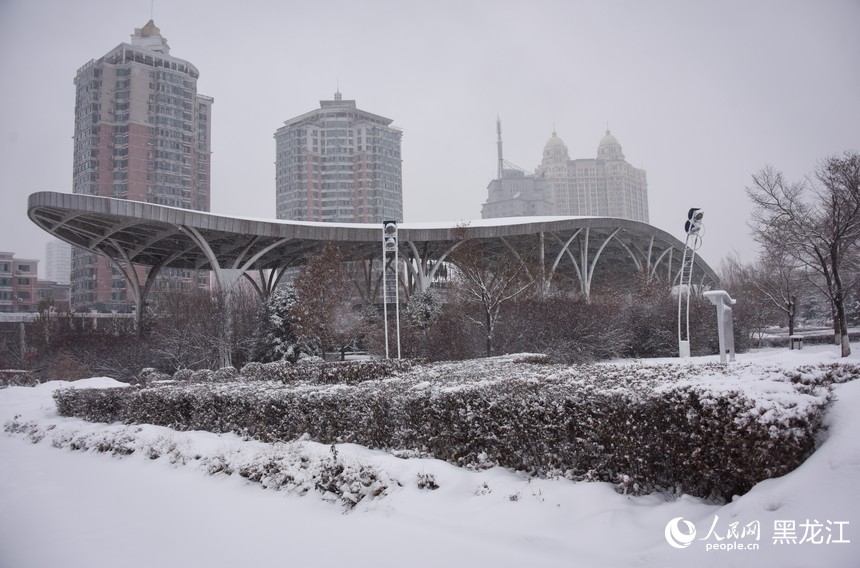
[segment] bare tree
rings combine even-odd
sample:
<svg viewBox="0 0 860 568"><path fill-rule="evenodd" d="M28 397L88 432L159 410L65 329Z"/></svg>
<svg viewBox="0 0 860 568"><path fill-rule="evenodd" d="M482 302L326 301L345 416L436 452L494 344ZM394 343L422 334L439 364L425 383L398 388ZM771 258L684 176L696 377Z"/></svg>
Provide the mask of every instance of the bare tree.
<svg viewBox="0 0 860 568"><path fill-rule="evenodd" d="M149 334L153 344L153 353L160 359L165 370L213 368L217 367L219 360L218 356L222 341L221 334L224 305L223 298L216 294L196 290L190 291L170 290L159 293L154 301L155 315Z"/></svg>
<svg viewBox="0 0 860 568"><path fill-rule="evenodd" d="M747 188L747 193L754 205L751 227L755 238L766 251L783 251L820 276L824 283L820 287L830 300L833 309L835 340L841 347L842 356L850 355L845 304L847 287L843 281L843 268L852 261L860 234L860 154L847 153L841 156L827 159L817 169L813 177L797 183L786 183L782 174L769 166L753 175L753 185Z"/></svg>
<svg viewBox="0 0 860 568"><path fill-rule="evenodd" d="M800 298L802 299L806 289L802 266L799 261L784 250L766 251L760 259L758 266L753 268L751 283L761 298L770 304L784 316L787 322L789 336L794 335Z"/></svg>
<svg viewBox="0 0 860 568"><path fill-rule="evenodd" d="M779 289L772 274L756 263L745 264L736 256L730 256L722 260L719 273L722 285L734 297L744 299L735 310L734 318L744 321L752 336L757 338L759 348L763 343L764 335L769 328L783 322L786 315L789 315L789 326L793 320L791 314L796 314L800 303L794 302L793 306L786 306L780 301L787 296L785 291ZM789 309L790 314L783 311L784 307Z"/></svg>
<svg viewBox="0 0 860 568"><path fill-rule="evenodd" d="M512 251L502 251L490 256L478 241L467 241L451 254L450 259L457 269L454 277L455 285L467 301L477 303L480 308L480 317L475 317L466 310L463 315L484 331L486 344L486 356L492 356L494 349L494 336L499 319L500 309L505 303L526 291L534 282L529 273L523 260ZM461 238L468 239L464 230Z"/></svg>
<svg viewBox="0 0 860 568"><path fill-rule="evenodd" d="M783 250L765 250L756 263L744 265L736 258L726 259L722 268L723 274L722 280L727 281L752 302L761 314L763 320L770 324L786 322L789 336L794 334L801 304L806 301L810 292L810 286L803 264Z"/></svg>

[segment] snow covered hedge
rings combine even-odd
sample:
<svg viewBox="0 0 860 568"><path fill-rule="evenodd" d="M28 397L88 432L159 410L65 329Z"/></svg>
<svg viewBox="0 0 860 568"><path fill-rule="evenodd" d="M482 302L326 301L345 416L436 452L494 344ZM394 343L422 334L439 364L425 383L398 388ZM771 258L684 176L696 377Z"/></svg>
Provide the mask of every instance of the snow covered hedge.
<svg viewBox="0 0 860 568"><path fill-rule="evenodd" d="M268 363L250 362L241 369L241 376L247 380L268 381L279 381L286 383L308 382L323 384L334 384L338 383L351 384L385 378L401 372L407 371L418 362L411 360L376 360L320 363L294 364L287 361L279 361Z"/></svg>
<svg viewBox="0 0 860 568"><path fill-rule="evenodd" d="M38 379L30 371L24 370L0 370L0 389L12 386L34 386L39 384Z"/></svg>
<svg viewBox="0 0 860 568"><path fill-rule="evenodd" d="M232 382L169 384L121 389L60 389L54 394L60 414L94 421L157 424L178 429L236 433L266 441L297 439L306 433L313 439L327 444L345 442L436 457L467 467L505 466L533 474L613 482L627 492L674 491L721 500L746 492L759 480L787 473L801 463L812 450L831 394L830 384L856 378L860 372L857 366L838 364L790 371L752 366L617 365L567 366L540 364L540 358L499 357L494 359L415 366L376 380L334 382L330 375L312 376L312 380L236 380Z"/></svg>

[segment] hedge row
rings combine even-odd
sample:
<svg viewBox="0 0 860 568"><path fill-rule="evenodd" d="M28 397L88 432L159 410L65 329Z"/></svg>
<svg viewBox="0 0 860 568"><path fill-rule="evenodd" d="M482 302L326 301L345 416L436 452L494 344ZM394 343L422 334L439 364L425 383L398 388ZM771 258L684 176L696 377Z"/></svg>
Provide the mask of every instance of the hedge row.
<svg viewBox="0 0 860 568"><path fill-rule="evenodd" d="M724 374L743 371L741 367L623 366L562 367L497 360L474 364L462 363L425 365L389 379L330 385L306 382L245 381L161 385L147 388L59 390L54 394L60 414L100 422L151 423L183 430L233 432L266 441L293 440L306 433L323 444L349 442L374 448L412 450L467 467L505 466L533 474L614 482L628 492L675 491L720 500L748 491L756 482L794 470L811 452L831 393L830 384L858 376L858 366L830 365L793 372L762 369L763 378L755 380ZM708 378L689 378L693 368Z"/></svg>
<svg viewBox="0 0 860 568"><path fill-rule="evenodd" d="M204 369L200 370L182 369L175 372L172 376L161 372L153 368L144 368L135 377L135 384L146 385L157 381L198 382L228 382L237 379L252 381L279 381L285 384L301 382L308 382L320 384L334 384L338 383L353 384L361 382L386 378L409 370L419 362L412 360L378 360L335 362L324 362L320 359L316 362L300 362L296 364L286 361L278 361L266 363L252 362L245 365L240 371L233 367L224 367L216 370Z"/></svg>
<svg viewBox="0 0 860 568"><path fill-rule="evenodd" d="M38 379L34 376L32 372L25 370L0 370L0 389L15 386L34 386L39 384Z"/></svg>
<svg viewBox="0 0 860 568"><path fill-rule="evenodd" d="M193 464L210 475L235 473L268 489L281 490L303 495L315 490L321 494L324 500L341 502L348 510L365 499L373 499L386 494L390 488L400 486L400 482L373 466L353 460L341 460L334 445L328 455L306 450L304 444L282 444L257 452L222 452L210 447L208 452L193 444L183 443L169 436L136 436L131 427L94 429L57 428L55 424L25 420L19 415L4 423L3 430L8 433L21 436L33 443L41 443L45 438L52 447L77 451L109 454L118 458L136 453L152 460L163 458L178 466ZM419 488L428 487L434 481L431 477L417 480Z"/></svg>
<svg viewBox="0 0 860 568"><path fill-rule="evenodd" d="M406 359L400 360L388 359L386 360L376 360L337 362L304 363L293 364L287 361L280 361L269 363L252 362L245 365L241 371L241 377L248 380L267 381L278 381L285 383L309 382L319 384L353 384L386 378L409 370L418 362Z"/></svg>

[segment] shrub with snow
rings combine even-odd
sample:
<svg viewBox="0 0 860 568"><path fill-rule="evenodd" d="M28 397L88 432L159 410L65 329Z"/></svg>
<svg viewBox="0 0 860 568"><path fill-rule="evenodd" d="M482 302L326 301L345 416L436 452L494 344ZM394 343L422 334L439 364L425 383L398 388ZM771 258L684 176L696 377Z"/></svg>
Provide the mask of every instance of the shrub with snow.
<svg viewBox="0 0 860 568"><path fill-rule="evenodd" d="M194 371L191 377L191 382L212 382L214 374L211 369L202 369L200 370Z"/></svg>
<svg viewBox="0 0 860 568"><path fill-rule="evenodd" d="M325 362L319 358L306 358L295 365L285 361L278 361L264 364L250 363L244 366L240 377L247 380L264 381L278 381L286 383L309 382L319 384L335 384L340 383L351 384L385 378L407 371L419 362L410 360L381 360L334 362Z"/></svg>
<svg viewBox="0 0 860 568"><path fill-rule="evenodd" d="M154 368L147 368L143 368L135 377L136 382L142 385L148 384L157 381L169 380L171 376L161 372Z"/></svg>
<svg viewBox="0 0 860 568"><path fill-rule="evenodd" d="M29 371L25 370L0 370L0 388L4 388L12 386L35 386L39 384L39 380Z"/></svg>
<svg viewBox="0 0 860 568"><path fill-rule="evenodd" d="M194 376L194 371L190 369L184 368L176 371L173 375L173 380L176 381L186 382L192 380L193 374Z"/></svg>
<svg viewBox="0 0 860 568"><path fill-rule="evenodd" d="M105 422L152 423L184 430L233 432L267 441L293 441L305 433L325 444L347 442L378 448L413 451L477 469L499 465L538 475L613 482L624 492L676 491L721 500L743 493L760 480L785 474L800 464L813 449L825 407L831 398L830 384L860 376L857 366L836 364L785 372L779 369L716 365L693 367L678 365L566 366L530 363L534 358L503 357L477 361L423 365L381 362L380 367L345 364L290 366L286 375L272 380L156 385L148 388L60 390L54 394L60 414Z"/></svg>
<svg viewBox="0 0 860 568"><path fill-rule="evenodd" d="M220 368L214 372L212 379L217 382L224 382L234 380L239 377L239 371L235 368L231 366Z"/></svg>

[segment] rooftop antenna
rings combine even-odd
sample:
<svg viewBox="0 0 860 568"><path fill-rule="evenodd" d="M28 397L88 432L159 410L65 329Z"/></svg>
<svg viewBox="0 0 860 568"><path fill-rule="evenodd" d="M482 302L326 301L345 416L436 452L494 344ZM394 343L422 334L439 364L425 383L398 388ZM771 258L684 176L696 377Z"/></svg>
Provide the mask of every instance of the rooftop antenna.
<svg viewBox="0 0 860 568"><path fill-rule="evenodd" d="M150 20L153 20L154 18L154 0L150 0L151 7L150 14Z"/></svg>
<svg viewBox="0 0 860 568"><path fill-rule="evenodd" d="M498 164L498 179L501 180L503 176L504 164L503 154L502 137L502 133L501 122L499 117L497 114L497 142Z"/></svg>

